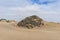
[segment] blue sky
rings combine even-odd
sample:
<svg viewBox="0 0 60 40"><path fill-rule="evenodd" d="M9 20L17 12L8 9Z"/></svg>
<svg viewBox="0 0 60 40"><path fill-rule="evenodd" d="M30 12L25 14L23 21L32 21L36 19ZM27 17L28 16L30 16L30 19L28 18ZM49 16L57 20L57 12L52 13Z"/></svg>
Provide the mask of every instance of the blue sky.
<svg viewBox="0 0 60 40"><path fill-rule="evenodd" d="M20 20L28 16L32 15L36 15L42 18L47 21L49 21L60 22L60 0L0 0L0 18L2 18L14 20Z"/></svg>

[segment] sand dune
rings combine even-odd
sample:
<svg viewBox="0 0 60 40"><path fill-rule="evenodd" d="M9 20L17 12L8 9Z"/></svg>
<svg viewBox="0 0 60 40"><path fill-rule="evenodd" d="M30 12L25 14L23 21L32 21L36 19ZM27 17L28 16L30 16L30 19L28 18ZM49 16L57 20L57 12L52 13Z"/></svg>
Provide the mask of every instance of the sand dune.
<svg viewBox="0 0 60 40"><path fill-rule="evenodd" d="M13 23L1 22L0 23L0 40L60 40L60 24L58 23L48 22L44 21L44 26L42 26L38 28L37 27L32 29L27 29L21 28L16 25L17 23L18 22Z"/></svg>

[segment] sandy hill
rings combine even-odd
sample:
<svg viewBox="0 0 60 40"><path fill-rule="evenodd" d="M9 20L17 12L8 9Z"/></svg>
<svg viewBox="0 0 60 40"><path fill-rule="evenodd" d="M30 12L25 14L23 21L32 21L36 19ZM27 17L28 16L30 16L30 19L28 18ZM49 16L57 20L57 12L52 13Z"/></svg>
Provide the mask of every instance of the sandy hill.
<svg viewBox="0 0 60 40"><path fill-rule="evenodd" d="M14 21L15 22L11 22L1 21L0 24L0 40L60 40L60 24L58 23L50 22L44 21L44 25L40 27L36 27L32 29L26 29L19 27L16 25L18 23Z"/></svg>

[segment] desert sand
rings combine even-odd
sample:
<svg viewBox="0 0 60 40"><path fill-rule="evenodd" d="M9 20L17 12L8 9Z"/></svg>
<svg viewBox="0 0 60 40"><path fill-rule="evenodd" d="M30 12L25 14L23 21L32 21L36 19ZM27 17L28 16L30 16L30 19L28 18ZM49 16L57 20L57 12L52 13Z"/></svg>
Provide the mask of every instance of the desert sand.
<svg viewBox="0 0 60 40"><path fill-rule="evenodd" d="M9 22L11 23L4 22L0 22L0 40L60 40L60 24L58 23L50 22L44 21L44 26L38 27L31 29L26 29L19 27L15 24L17 24L17 22Z"/></svg>

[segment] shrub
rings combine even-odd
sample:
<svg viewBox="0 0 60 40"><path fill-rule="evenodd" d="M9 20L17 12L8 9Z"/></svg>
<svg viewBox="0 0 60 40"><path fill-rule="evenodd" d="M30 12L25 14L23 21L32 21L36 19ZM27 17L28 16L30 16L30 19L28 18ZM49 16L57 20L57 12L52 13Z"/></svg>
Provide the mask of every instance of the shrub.
<svg viewBox="0 0 60 40"><path fill-rule="evenodd" d="M33 28L37 26L38 27L43 24L42 22L43 20L37 16L35 15L31 15L33 16L27 17L19 22L18 23L17 25L20 27L22 27Z"/></svg>

